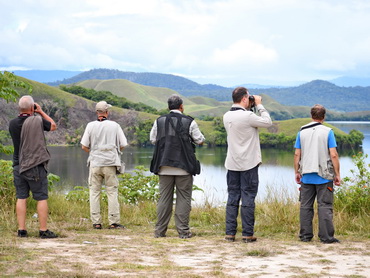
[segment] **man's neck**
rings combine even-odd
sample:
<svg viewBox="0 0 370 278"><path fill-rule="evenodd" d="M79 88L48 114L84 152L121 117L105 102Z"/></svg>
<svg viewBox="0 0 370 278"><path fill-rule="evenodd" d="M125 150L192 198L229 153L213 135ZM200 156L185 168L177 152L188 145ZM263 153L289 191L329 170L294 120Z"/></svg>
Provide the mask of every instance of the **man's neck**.
<svg viewBox="0 0 370 278"><path fill-rule="evenodd" d="M323 120L312 119L312 121L317 122L322 124L324 122L324 118Z"/></svg>
<svg viewBox="0 0 370 278"><path fill-rule="evenodd" d="M32 115L32 111L21 111L19 114L19 116L24 116L22 117L31 116Z"/></svg>

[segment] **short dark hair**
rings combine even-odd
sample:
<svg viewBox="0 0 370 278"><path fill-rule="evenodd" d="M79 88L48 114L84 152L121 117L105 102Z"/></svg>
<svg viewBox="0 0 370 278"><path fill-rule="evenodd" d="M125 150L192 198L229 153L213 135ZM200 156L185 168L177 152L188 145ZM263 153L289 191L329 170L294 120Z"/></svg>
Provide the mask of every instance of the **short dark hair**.
<svg viewBox="0 0 370 278"><path fill-rule="evenodd" d="M317 120L323 120L325 117L326 111L325 107L319 104L315 104L311 109L311 115L312 119Z"/></svg>
<svg viewBox="0 0 370 278"><path fill-rule="evenodd" d="M232 98L234 103L240 103L242 99L244 96L249 94L249 93L247 89L248 88L242 87L238 87L234 89L232 93Z"/></svg>
<svg viewBox="0 0 370 278"><path fill-rule="evenodd" d="M180 96L179 96L175 94L171 95L168 99L168 106L169 110L179 109L180 107L183 103L183 101Z"/></svg>

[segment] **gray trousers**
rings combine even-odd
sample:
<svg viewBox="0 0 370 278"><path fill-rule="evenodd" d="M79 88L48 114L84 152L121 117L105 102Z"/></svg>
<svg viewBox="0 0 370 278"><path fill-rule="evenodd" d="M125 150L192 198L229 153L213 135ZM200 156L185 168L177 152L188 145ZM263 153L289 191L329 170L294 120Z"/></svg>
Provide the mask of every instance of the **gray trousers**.
<svg viewBox="0 0 370 278"><path fill-rule="evenodd" d="M313 231L312 222L314 215L314 206L315 198L317 197L318 210L319 230L318 235L320 239L324 241L333 239L334 235L333 214L333 182L318 185L314 184L301 184L300 199L301 202L300 207L300 232L299 236L301 240L305 239L309 239L309 240L313 238Z"/></svg>
<svg viewBox="0 0 370 278"><path fill-rule="evenodd" d="M178 176L172 175L159 175L159 187L160 197L157 206L157 222L155 228L155 236L161 237L165 236L172 214L173 206L174 189L176 185L176 197L175 220L176 227L179 235L186 235L190 232L189 223L189 217L191 209L191 204L193 180L193 175L182 175Z"/></svg>

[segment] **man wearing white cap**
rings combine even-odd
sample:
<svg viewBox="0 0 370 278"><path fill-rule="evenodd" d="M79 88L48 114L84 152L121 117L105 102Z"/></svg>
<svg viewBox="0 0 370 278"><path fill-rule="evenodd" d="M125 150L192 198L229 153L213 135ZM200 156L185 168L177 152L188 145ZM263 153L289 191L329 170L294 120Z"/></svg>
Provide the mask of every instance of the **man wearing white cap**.
<svg viewBox="0 0 370 278"><path fill-rule="evenodd" d="M123 229L125 227L120 224L120 209L118 199L118 184L117 171L121 166L121 162L120 155L123 148L127 146L127 140L122 129L118 123L107 119L109 113L108 109L113 106L104 101L100 101L96 105L97 120L87 124L85 131L81 140L82 149L90 154L87 162L89 169L90 208L91 219L95 229L102 229L102 219L100 211L100 198L101 188L104 180L108 199L108 211L109 229L119 228Z"/></svg>

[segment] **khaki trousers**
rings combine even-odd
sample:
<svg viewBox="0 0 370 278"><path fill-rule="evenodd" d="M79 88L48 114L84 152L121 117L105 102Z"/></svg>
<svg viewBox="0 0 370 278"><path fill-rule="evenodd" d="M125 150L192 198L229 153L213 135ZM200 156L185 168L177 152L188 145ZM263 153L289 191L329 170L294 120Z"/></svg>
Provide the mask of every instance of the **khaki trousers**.
<svg viewBox="0 0 370 278"><path fill-rule="evenodd" d="M100 197L103 181L105 183L108 200L108 216L109 224L120 224L120 209L118 199L118 184L119 184L116 172L117 166L105 166L103 167L90 167L89 180L90 204L90 209L91 219L93 224L102 224L102 219L100 209Z"/></svg>

